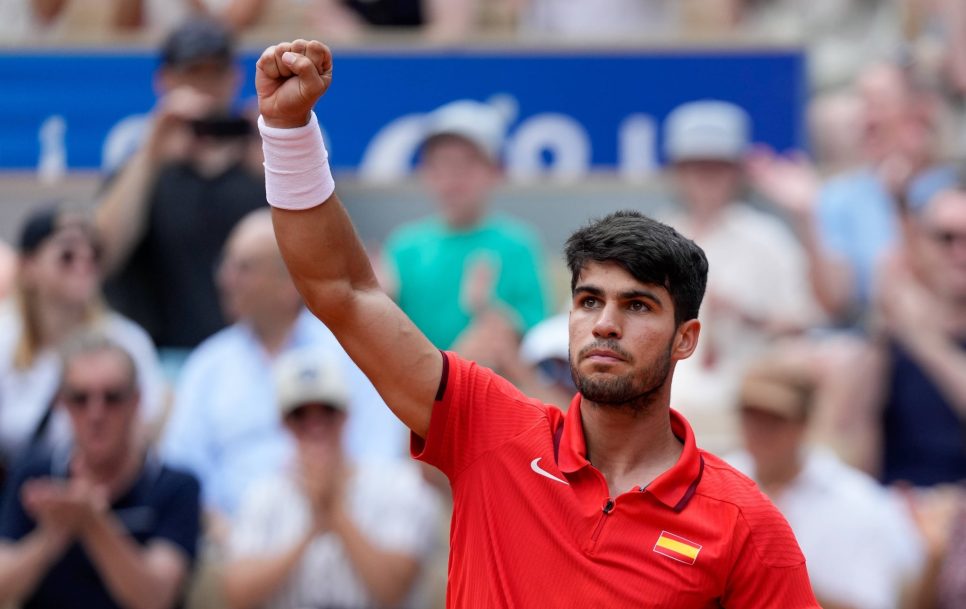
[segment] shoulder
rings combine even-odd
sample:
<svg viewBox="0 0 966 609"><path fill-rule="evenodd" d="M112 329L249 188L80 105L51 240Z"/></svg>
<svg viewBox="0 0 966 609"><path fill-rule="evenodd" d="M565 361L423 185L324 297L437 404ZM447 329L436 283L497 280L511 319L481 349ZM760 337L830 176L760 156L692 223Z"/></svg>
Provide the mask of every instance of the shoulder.
<svg viewBox="0 0 966 609"><path fill-rule="evenodd" d="M432 216L430 216L402 224L389 234L386 241L386 248L391 251L417 247L424 243L427 238L436 238L441 232L441 226L439 220Z"/></svg>
<svg viewBox="0 0 966 609"><path fill-rule="evenodd" d="M845 200L859 193L867 193L873 190L879 191L880 187L874 175L868 168L862 168L833 176L827 180L820 193L821 198L825 203L846 204Z"/></svg>
<svg viewBox="0 0 966 609"><path fill-rule="evenodd" d="M697 493L723 506L729 506L735 513L735 526L733 534L738 542L742 541L751 547L760 562L766 566L780 568L798 566L805 560L790 526L776 507L760 490L752 480L718 457L702 451L705 467Z"/></svg>
<svg viewBox="0 0 966 609"><path fill-rule="evenodd" d="M217 332L200 343L191 353L185 362L184 373L222 361L226 355L237 354L240 349L244 349L243 340L243 330L236 324L227 327Z"/></svg>
<svg viewBox="0 0 966 609"><path fill-rule="evenodd" d="M200 494L200 483L197 477L185 470L165 464L160 467L156 483L161 490L167 495L173 495L189 498L193 496L196 497Z"/></svg>
<svg viewBox="0 0 966 609"><path fill-rule="evenodd" d="M537 418L545 418L549 420L550 413L554 408L526 395L510 382L492 370L471 360L465 359L454 352L446 351L444 365L445 384L441 389L444 397L450 397L451 392L454 398L467 399L475 396L485 398L490 406L504 405L519 406L522 412L527 412Z"/></svg>
<svg viewBox="0 0 966 609"><path fill-rule="evenodd" d="M790 228L776 215L756 208L749 204L740 202L732 205L729 211L731 224L743 233L745 238L761 245L778 245L782 248L793 247L798 247L798 242Z"/></svg>
<svg viewBox="0 0 966 609"><path fill-rule="evenodd" d="M273 474L262 476L253 480L242 494L238 516L239 521L249 519L254 516L274 513L280 510L286 510L303 500L304 495L298 484L288 472L278 472Z"/></svg>
<svg viewBox="0 0 966 609"><path fill-rule="evenodd" d="M823 449L814 449L809 454L803 474L812 485L821 486L823 493L830 499L835 498L857 508L861 506L865 508L875 505L881 505L889 499L889 494L880 483L867 474L844 463L832 453Z"/></svg>
<svg viewBox="0 0 966 609"><path fill-rule="evenodd" d="M491 216L488 220L486 225L486 229L493 234L504 240L508 243L523 246L527 248L536 248L539 243L539 239L537 231L530 225L512 216L505 214L498 213Z"/></svg>
<svg viewBox="0 0 966 609"><path fill-rule="evenodd" d="M429 490L418 466L415 462L398 460L370 460L356 463L353 470L353 482L362 493L385 500L395 501L401 497L424 496Z"/></svg>
<svg viewBox="0 0 966 609"><path fill-rule="evenodd" d="M100 320L100 326L105 334L127 348L137 351L146 348L153 349L153 343L149 335L140 325L126 317L114 311L107 311Z"/></svg>
<svg viewBox="0 0 966 609"><path fill-rule="evenodd" d="M30 451L24 456L13 462L8 480L8 484L4 488L10 489L17 488L30 479L51 476L53 472L53 457L48 451Z"/></svg>

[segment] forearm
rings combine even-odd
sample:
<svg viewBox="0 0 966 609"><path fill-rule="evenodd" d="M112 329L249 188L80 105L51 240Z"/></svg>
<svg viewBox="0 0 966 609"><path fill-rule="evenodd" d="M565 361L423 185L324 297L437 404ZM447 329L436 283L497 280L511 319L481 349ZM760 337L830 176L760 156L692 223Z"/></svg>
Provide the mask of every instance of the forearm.
<svg viewBox="0 0 966 609"><path fill-rule="evenodd" d="M284 584L303 556L314 536L310 531L298 544L285 552L276 556L238 559L225 567L222 582L225 601L231 609L252 609L266 603Z"/></svg>
<svg viewBox="0 0 966 609"><path fill-rule="evenodd" d="M411 588L419 571L419 562L414 558L405 554L381 550L371 542L356 526L342 509L337 509L333 517L333 529L339 536L355 571L374 599L380 605L393 606L402 602Z"/></svg>
<svg viewBox="0 0 966 609"><path fill-rule="evenodd" d="M307 210L293 211L273 208L273 220L281 251L297 287L311 310L325 322L336 323L340 316L348 313L348 307L358 292L378 292L380 289L367 255L346 211L337 195L333 194L326 203Z"/></svg>
<svg viewBox="0 0 966 609"><path fill-rule="evenodd" d="M52 564L63 555L64 543L39 527L16 544L0 544L0 605L20 602L33 592Z"/></svg>
<svg viewBox="0 0 966 609"><path fill-rule="evenodd" d="M97 515L88 525L81 536L82 544L114 600L125 609L167 609L173 606L180 590L180 582L174 582L155 573L144 549L130 537L110 513Z"/></svg>
<svg viewBox="0 0 966 609"><path fill-rule="evenodd" d="M95 215L95 223L105 249L104 269L107 274L114 272L126 261L135 245L143 234L147 223L150 189L156 180L158 167L147 150L141 149L134 156L111 185L102 198Z"/></svg>
<svg viewBox="0 0 966 609"><path fill-rule="evenodd" d="M848 269L840 262L831 258L822 247L813 220L810 216L795 219L793 225L805 252L808 263L808 276L815 298L824 311L834 319L840 319L848 314L851 304L851 278Z"/></svg>
<svg viewBox="0 0 966 609"><path fill-rule="evenodd" d="M33 0L32 4L35 17L42 23L46 25L51 23L61 12L66 4L66 0Z"/></svg>

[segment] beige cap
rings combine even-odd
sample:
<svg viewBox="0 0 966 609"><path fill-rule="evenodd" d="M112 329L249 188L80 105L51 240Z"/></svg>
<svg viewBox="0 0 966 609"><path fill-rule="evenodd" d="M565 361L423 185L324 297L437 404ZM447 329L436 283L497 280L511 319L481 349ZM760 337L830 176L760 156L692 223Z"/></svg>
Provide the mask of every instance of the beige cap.
<svg viewBox="0 0 966 609"><path fill-rule="evenodd" d="M279 357L274 366L274 374L278 406L282 417L303 405L315 403L325 404L343 411L349 411L349 392L343 376L343 368L337 358L331 352L317 348L301 348L284 353Z"/></svg>
<svg viewBox="0 0 966 609"><path fill-rule="evenodd" d="M688 103L678 107L670 113L665 122L665 153L670 162L679 162L693 160L716 160L739 162L747 152L750 138L750 120L747 113L738 106L727 102L712 100L703 100Z"/></svg>
<svg viewBox="0 0 966 609"><path fill-rule="evenodd" d="M504 109L498 104L483 103L471 100L457 100L441 107L427 115L423 140L424 144L430 140L442 136L455 136L467 141L476 147L492 162L499 162L507 128L508 118Z"/></svg>
<svg viewBox="0 0 966 609"><path fill-rule="evenodd" d="M790 420L805 420L811 412L815 389L814 379L802 365L784 361L778 361L769 359L754 363L747 370L743 378L739 393L739 407L769 412Z"/></svg>

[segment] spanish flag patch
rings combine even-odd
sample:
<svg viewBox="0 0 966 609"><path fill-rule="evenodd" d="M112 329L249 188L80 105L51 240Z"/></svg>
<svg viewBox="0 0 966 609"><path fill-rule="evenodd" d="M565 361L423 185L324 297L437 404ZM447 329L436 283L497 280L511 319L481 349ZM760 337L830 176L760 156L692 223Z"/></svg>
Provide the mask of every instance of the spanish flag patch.
<svg viewBox="0 0 966 609"><path fill-rule="evenodd" d="M701 545L676 535L663 531L655 544L653 551L660 554L683 563L693 565L702 547Z"/></svg>

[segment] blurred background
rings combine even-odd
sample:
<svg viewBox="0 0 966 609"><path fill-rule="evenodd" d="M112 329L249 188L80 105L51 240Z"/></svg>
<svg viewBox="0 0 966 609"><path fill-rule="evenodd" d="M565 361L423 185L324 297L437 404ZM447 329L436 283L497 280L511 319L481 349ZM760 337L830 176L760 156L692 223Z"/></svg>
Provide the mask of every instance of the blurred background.
<svg viewBox="0 0 966 609"><path fill-rule="evenodd" d="M169 607L187 590L191 607L442 607L450 506L446 480L408 460L408 437L328 332L301 307L268 228L254 97L254 62L267 45L300 37L329 43L335 58L335 83L316 109L338 187L384 287L436 345L489 365L528 394L565 409L572 396L565 331L571 281L560 252L568 234L589 220L619 209L636 209L669 223L706 249L711 267L699 350L675 372L671 405L689 418L701 447L724 457L754 479L786 515L806 554L816 594L826 609L966 608L966 173L966 1L948 0L0 0L0 461L13 473L24 460L79 444L79 421L65 416L62 349L77 332L95 329L121 345L137 363L140 417L136 445L201 482L201 534ZM347 550L344 530L323 524L327 496L368 505L389 475L406 499L354 523L375 553ZM5 556L37 523L11 524L22 480L9 474L0 530L0 602L44 602L45 575L26 590L4 586ZM343 383L300 386L284 372L284 356L308 347L332 353ZM305 500L314 519L272 505L289 492ZM283 492L258 480L292 477L302 482ZM313 416L338 432L311 439ZM275 527L292 519L305 523L275 537ZM320 456L318 444L337 446L340 457ZM328 414L292 415L321 402ZM254 572L278 574L252 584Z"/></svg>

